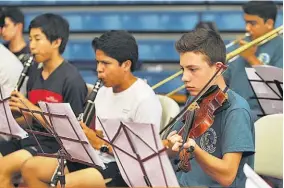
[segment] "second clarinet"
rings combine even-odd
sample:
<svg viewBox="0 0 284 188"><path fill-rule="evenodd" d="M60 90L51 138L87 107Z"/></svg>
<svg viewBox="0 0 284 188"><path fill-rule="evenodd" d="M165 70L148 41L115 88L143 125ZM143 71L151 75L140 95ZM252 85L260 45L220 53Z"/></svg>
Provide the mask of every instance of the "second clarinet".
<svg viewBox="0 0 284 188"><path fill-rule="evenodd" d="M102 85L102 81L99 79L98 79L93 88L87 99L87 103L85 108L84 111L83 118L83 122L88 126L89 126L94 117L96 109L95 108L95 101L98 91Z"/></svg>
<svg viewBox="0 0 284 188"><path fill-rule="evenodd" d="M15 89L18 91L20 91L21 88L23 84L28 73L33 61L33 56L28 54L26 55L22 58L22 59L24 66L23 70L22 71L18 81Z"/></svg>

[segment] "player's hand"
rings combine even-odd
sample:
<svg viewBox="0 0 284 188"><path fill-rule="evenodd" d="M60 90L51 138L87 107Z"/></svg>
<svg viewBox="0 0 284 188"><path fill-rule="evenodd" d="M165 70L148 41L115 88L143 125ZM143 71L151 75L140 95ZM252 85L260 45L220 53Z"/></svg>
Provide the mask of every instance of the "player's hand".
<svg viewBox="0 0 284 188"><path fill-rule="evenodd" d="M253 46L249 48L241 53L240 52L240 56L242 56L245 60L249 61L251 58L255 57L256 52L257 50L257 46ZM239 43L242 47L243 45L247 44L247 42L243 40L240 40Z"/></svg>
<svg viewBox="0 0 284 188"><path fill-rule="evenodd" d="M9 101L9 105L11 109L12 112L21 112L20 109L39 110L37 106L33 104L19 92L18 91L14 91L11 93L11 97ZM25 112L23 113L27 113L29 112Z"/></svg>
<svg viewBox="0 0 284 188"><path fill-rule="evenodd" d="M183 141L182 137L178 134L177 135L177 131L172 131L167 137L168 142L169 140L169 146L167 147L171 148L172 151L177 151L175 152L179 151L179 150L182 145Z"/></svg>

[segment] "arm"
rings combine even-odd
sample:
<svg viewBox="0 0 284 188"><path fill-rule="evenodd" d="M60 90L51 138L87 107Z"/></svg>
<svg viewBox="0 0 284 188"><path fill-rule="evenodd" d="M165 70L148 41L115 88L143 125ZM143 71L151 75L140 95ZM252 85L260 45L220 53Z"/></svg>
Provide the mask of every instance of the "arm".
<svg viewBox="0 0 284 188"><path fill-rule="evenodd" d="M27 127L28 125L29 124L33 123L32 122L32 118L29 116L25 116L25 118L22 114L22 116L15 118L15 119L19 125L21 125L23 127ZM27 123L28 120L28 124Z"/></svg>
<svg viewBox="0 0 284 188"><path fill-rule="evenodd" d="M41 109L35 105L33 104L19 92L15 91L13 91L11 95L11 98L9 102L10 107L12 112L21 113L21 112L20 108L34 111L41 111ZM22 126L26 126L27 124L26 119L30 125L34 116L35 116L43 126L47 126L44 120L40 114L28 112L29 111L23 111L23 115L17 118L16 119L17 123L21 125Z"/></svg>
<svg viewBox="0 0 284 188"><path fill-rule="evenodd" d="M234 180L236 176L242 155L242 153L228 153L224 155L222 159L220 159L208 153L203 150L197 145L196 145L194 153L197 161L206 174L207 174L222 185L223 186L230 186Z"/></svg>
<svg viewBox="0 0 284 188"><path fill-rule="evenodd" d="M248 57L247 56L246 60L251 66L258 65L264 65L264 63L259 60L255 55L253 55Z"/></svg>
<svg viewBox="0 0 284 188"><path fill-rule="evenodd" d="M279 40L279 44L277 46L276 45L274 49L275 49L272 57L271 58L270 63L269 61L269 65L274 66L280 68L284 69L283 68L283 42L282 38L280 42ZM274 39L277 40L279 39Z"/></svg>
<svg viewBox="0 0 284 188"><path fill-rule="evenodd" d="M210 176L224 186L230 186L235 179L240 163L241 157L250 155L254 153L254 137L253 124L249 113L246 109L238 108L240 109L235 109L226 114L224 118L223 126L221 139L222 141L221 145L222 157L220 159L205 152L198 146L196 146L195 155L197 161L200 165L204 172Z"/></svg>
<svg viewBox="0 0 284 188"><path fill-rule="evenodd" d="M253 46L249 48L248 49L241 53L240 54L251 66L256 65L263 65L264 63L259 60L256 56L255 53L256 55L257 47L255 46ZM247 43L246 41L242 40L241 39L240 44L241 46Z"/></svg>
<svg viewBox="0 0 284 188"><path fill-rule="evenodd" d="M222 135L220 139L222 141L221 145L222 157L218 158L210 154L203 150L196 144L194 144L194 152L195 158L198 163L204 172L218 182L223 186L230 186L233 182L237 174L242 157L250 155L254 153L253 126L249 112L244 109L235 109L226 115L226 121L223 126ZM180 142L176 142L171 150L178 151L181 146ZM189 148L192 144L193 139L189 139L184 146L184 148Z"/></svg>
<svg viewBox="0 0 284 188"><path fill-rule="evenodd" d="M95 131L89 128L82 122L80 122L81 127L82 127L84 132L93 148L98 149L96 150L100 150L103 145L104 147L104 145L108 147L109 151L108 152L109 154L113 154L113 152L112 148L108 143L101 139L102 137L103 139L103 132L98 130Z"/></svg>

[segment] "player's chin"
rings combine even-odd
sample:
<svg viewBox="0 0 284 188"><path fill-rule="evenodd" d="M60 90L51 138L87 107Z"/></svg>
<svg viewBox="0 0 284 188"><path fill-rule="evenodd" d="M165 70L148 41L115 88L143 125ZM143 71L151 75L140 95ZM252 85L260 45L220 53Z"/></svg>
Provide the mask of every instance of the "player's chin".
<svg viewBox="0 0 284 188"><path fill-rule="evenodd" d="M35 62L40 63L45 62L45 58L42 56L38 54L37 54L33 56L35 57L34 58Z"/></svg>
<svg viewBox="0 0 284 188"><path fill-rule="evenodd" d="M104 86L107 87L112 87L112 84L111 83L104 80L102 81Z"/></svg>

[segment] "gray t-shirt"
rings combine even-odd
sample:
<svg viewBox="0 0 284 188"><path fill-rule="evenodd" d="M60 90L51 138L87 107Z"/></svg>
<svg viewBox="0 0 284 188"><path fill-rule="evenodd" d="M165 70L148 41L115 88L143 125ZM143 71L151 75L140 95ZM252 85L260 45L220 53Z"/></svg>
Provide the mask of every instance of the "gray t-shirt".
<svg viewBox="0 0 284 188"><path fill-rule="evenodd" d="M256 99L252 99L255 95L249 82L246 74L245 67L251 67L251 65L241 57L239 58L232 62L230 64L227 71L224 73L224 77L229 88L237 93L247 100L253 113L255 120L257 119L257 115L262 115L261 109ZM283 38L279 36L272 40L262 45L257 48L256 57L262 62L267 65L274 66L281 68L283 68Z"/></svg>
<svg viewBox="0 0 284 188"><path fill-rule="evenodd" d="M216 111L213 125L202 135L195 140L197 145L202 149L212 155L220 159L227 153L243 152L243 154L235 180L230 187L244 187L246 178L243 172L243 167L245 163L253 167L255 146L254 141L254 127L251 116L249 106L245 100L237 94L231 90L228 90L228 101ZM190 172L185 173L181 171L176 173L180 186L197 186L218 187L222 187L218 182L214 180L204 172L194 157L190 162L192 169ZM179 130L181 123L173 129ZM174 169L176 169L176 165L174 163L174 159L172 159Z"/></svg>
<svg viewBox="0 0 284 188"><path fill-rule="evenodd" d="M15 87L18 81L20 75L23 69L23 65L22 64L14 54L12 53L5 47L1 44L0 45L0 86L5 87L6 91L6 92L11 93L12 91ZM25 93L26 87L26 86L21 87L25 90L21 91L23 93Z"/></svg>

